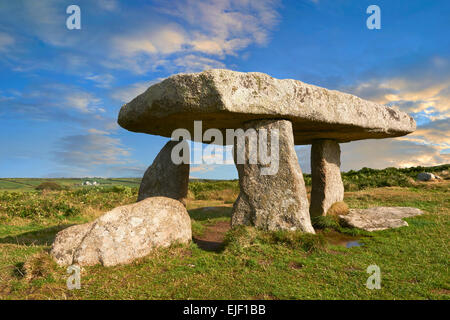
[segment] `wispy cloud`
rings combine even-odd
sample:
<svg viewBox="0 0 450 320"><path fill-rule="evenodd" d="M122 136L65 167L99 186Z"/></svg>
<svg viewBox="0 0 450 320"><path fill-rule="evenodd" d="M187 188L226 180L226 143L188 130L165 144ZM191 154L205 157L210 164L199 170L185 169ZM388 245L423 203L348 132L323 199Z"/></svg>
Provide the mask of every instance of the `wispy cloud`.
<svg viewBox="0 0 450 320"><path fill-rule="evenodd" d="M70 167L76 167L92 169L95 166L109 165L126 164L129 160L127 158L130 154L128 149L123 146L118 138L114 138L105 134L95 131L91 131L90 133L86 134L67 136L60 139L58 143L58 149L55 153L55 160L61 164Z"/></svg>
<svg viewBox="0 0 450 320"><path fill-rule="evenodd" d="M450 161L448 155L443 152L450 147L450 61L442 57L434 56L415 65L409 65L394 71L390 76L382 77L375 77L344 88L344 90L370 100L391 106L397 106L403 111L410 113L418 123L417 130L413 133L395 140L369 141L364 141L345 144L346 150L358 151L362 156L352 158L350 163L354 166L361 167L357 162L364 161L370 166L372 153L378 162L371 165L377 168L385 166L408 166L419 165L428 166Z"/></svg>
<svg viewBox="0 0 450 320"><path fill-rule="evenodd" d="M15 41L14 38L10 35L4 32L0 32L0 52L5 51L11 46L13 45Z"/></svg>
<svg viewBox="0 0 450 320"><path fill-rule="evenodd" d="M96 86L102 88L110 88L115 79L111 74L91 74L86 76L86 79L94 82L95 84L96 82Z"/></svg>
<svg viewBox="0 0 450 320"><path fill-rule="evenodd" d="M352 86L348 86L341 89L357 95L363 98L389 105L398 105L403 111L415 113L423 112L432 120L450 116L450 62L447 58L435 56L418 65L409 65L397 71L397 74L386 77L377 77L360 82Z"/></svg>
<svg viewBox="0 0 450 320"><path fill-rule="evenodd" d="M38 121L51 121L75 123L85 126L90 126L94 125L101 129L107 130L111 130L117 127L115 118L105 113L103 101L95 95L76 86L53 83L47 83L33 86L29 86L25 88L23 93L18 94L13 91L0 98L0 112L12 118L16 117Z"/></svg>
<svg viewBox="0 0 450 320"><path fill-rule="evenodd" d="M130 101L137 96L142 93L150 86L155 83L159 82L163 80L163 78L158 78L158 79L150 81L140 81L124 87L114 88L111 95L113 99L114 99L123 103L125 103Z"/></svg>

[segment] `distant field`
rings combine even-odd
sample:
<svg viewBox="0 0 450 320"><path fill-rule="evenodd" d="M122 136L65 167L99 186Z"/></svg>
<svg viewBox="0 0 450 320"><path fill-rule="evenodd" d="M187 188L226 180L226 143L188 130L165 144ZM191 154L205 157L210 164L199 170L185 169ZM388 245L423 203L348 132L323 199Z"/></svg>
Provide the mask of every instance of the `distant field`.
<svg viewBox="0 0 450 320"><path fill-rule="evenodd" d="M101 186L118 186L139 187L141 179L139 178L0 178L0 191L33 191L39 185L44 182L49 182L49 181L57 183L62 186L72 188L76 188L85 187L81 185L84 181L88 181L92 182L95 181Z"/></svg>
<svg viewBox="0 0 450 320"><path fill-rule="evenodd" d="M417 174L421 172L430 172L438 174L444 179L450 179L449 171L450 169L450 164L444 165L429 167L416 167L399 169L397 168L388 168L379 170L368 168L363 168L358 171L351 171L342 173L342 177L345 189L345 191L356 191L376 187L391 187L395 186L406 187L415 187ZM33 191L39 185L44 182L55 182L62 186L72 189L72 188L91 187L89 186L81 186L84 181L97 182L100 187L125 186L130 188L139 187L142 178L36 178L0 178L0 191ZM217 192L227 189L238 191L238 180L220 180L194 179L190 181L189 190L205 201L212 191ZM305 184L311 186L311 174L304 174Z"/></svg>

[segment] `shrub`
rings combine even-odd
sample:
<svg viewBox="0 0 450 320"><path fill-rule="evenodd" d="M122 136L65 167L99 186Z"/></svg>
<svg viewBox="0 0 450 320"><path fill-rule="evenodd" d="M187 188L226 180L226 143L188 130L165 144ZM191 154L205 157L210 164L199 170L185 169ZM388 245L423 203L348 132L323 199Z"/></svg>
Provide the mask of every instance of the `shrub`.
<svg viewBox="0 0 450 320"><path fill-rule="evenodd" d="M315 229L323 230L326 229L333 229L337 231L341 230L340 229L340 226L337 220L337 216L316 216L311 219L312 224Z"/></svg>
<svg viewBox="0 0 450 320"><path fill-rule="evenodd" d="M265 239L268 239L270 243L277 244L282 244L294 249L300 249L307 252L313 252L325 248L325 241L324 237L320 234L312 234L306 233L299 231L286 231L281 231L269 232Z"/></svg>
<svg viewBox="0 0 450 320"><path fill-rule="evenodd" d="M44 182L39 185L34 189L39 190L46 190L57 191L65 189L62 186L57 183L48 181L49 182Z"/></svg>
<svg viewBox="0 0 450 320"><path fill-rule="evenodd" d="M52 275L56 268L56 264L50 256L50 255L44 252L39 253L35 254L28 258L24 264L23 268L25 272L25 278L28 280L33 280L39 278L44 278L48 277Z"/></svg>
<svg viewBox="0 0 450 320"><path fill-rule="evenodd" d="M328 208L327 215L330 216L347 215L349 213L349 209L346 203L342 201L334 203L329 209Z"/></svg>

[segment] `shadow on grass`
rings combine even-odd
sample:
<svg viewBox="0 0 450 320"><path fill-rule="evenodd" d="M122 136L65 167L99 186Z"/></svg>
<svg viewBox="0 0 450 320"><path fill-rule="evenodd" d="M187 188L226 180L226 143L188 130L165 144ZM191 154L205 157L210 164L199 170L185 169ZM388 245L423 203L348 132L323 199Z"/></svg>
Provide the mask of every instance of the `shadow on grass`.
<svg viewBox="0 0 450 320"><path fill-rule="evenodd" d="M193 237L193 242L201 249L205 251L221 253L224 250L225 246L223 242L224 241L212 241L204 240L197 238Z"/></svg>
<svg viewBox="0 0 450 320"><path fill-rule="evenodd" d="M189 214L191 218L197 221L202 221L217 218L226 217L231 218L232 211L232 207L217 206L215 207L205 207L194 209L189 210Z"/></svg>
<svg viewBox="0 0 450 320"><path fill-rule="evenodd" d="M0 238L0 243L4 243L29 246L32 245L39 245L50 246L53 242L55 238L57 233L62 230L73 225L74 224L65 224L39 230L22 233L17 235Z"/></svg>

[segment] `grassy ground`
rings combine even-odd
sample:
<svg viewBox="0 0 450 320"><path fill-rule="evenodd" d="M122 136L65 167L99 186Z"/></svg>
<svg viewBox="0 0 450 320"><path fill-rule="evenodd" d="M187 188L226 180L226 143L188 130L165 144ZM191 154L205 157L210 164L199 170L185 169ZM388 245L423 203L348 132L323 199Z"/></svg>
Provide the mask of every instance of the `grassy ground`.
<svg viewBox="0 0 450 320"><path fill-rule="evenodd" d="M425 215L408 219L409 227L370 233L341 228L319 230L317 237L295 233L267 233L248 228L225 231L230 218L232 202L238 191L234 186L236 182L224 182L218 186L204 185L191 187L188 208L191 217L195 241L189 245L154 251L151 255L128 265L108 268L97 266L82 268L81 290L68 290L66 286L66 269L56 266L46 253L58 231L70 225L90 221L117 205L135 202L137 188L110 186L74 189L51 192L0 192L0 299L450 299L450 275L448 271L450 230L450 180L435 183L420 183L407 187L385 187L346 192L345 200L352 208L378 205L395 206L413 206L425 210ZM369 274L365 271L371 263L381 267L381 290L368 290L365 285ZM365 245L348 249L342 244L356 239Z"/></svg>

